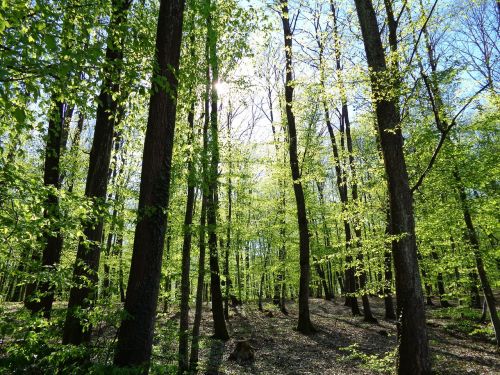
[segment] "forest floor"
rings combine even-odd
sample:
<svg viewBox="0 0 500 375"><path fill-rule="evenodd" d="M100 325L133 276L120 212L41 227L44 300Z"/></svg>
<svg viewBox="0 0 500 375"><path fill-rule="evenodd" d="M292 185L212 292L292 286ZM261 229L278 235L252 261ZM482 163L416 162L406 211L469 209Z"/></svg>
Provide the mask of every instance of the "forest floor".
<svg viewBox="0 0 500 375"><path fill-rule="evenodd" d="M310 299L311 320L318 332L308 336L302 335L294 330L297 320L297 303L287 303L288 315L283 314L268 304L261 313L255 305L246 305L231 309L228 327L232 339L224 343L210 338L212 322L210 310L206 304L202 324L202 332L205 336L204 347L201 353L202 370L206 375L223 374L288 374L292 375L319 374L362 374L389 373L394 363L394 350L396 342L396 329L394 321L379 319L378 324L363 323L363 317L351 317L350 310L339 301L332 302L318 299ZM489 329L476 323L481 311L471 312L470 308L461 311L457 308L444 309L437 307L429 307L427 314L427 321L433 361L433 368L436 374L500 374L500 355L496 349ZM248 340L255 351L255 361L244 364L228 359L238 340ZM383 317L383 303L379 298L372 298L372 310L376 317Z"/></svg>
<svg viewBox="0 0 500 375"><path fill-rule="evenodd" d="M306 336L295 331L297 320L297 302L287 302L288 315L284 315L270 303L264 303L264 311L259 311L255 303L250 303L230 309L228 327L231 339L223 343L212 338L212 318L209 304L204 304L201 332L200 374L213 375L287 374L291 375L376 374L391 374L395 362L396 330L395 321L382 319L384 313L383 300L371 297L372 312L379 320L377 324L364 323L361 316L354 317L340 299L333 302L319 299L310 299L311 320L318 333ZM434 373L451 375L468 374L500 374L500 352L496 350L491 324L478 324L481 310L464 307L441 308L437 306L427 307L427 322ZM43 325L43 320L30 320L28 312L22 313L22 303L7 303L0 317L0 374L53 374L45 366L51 363L41 358L49 354L45 340L52 342L52 350L60 351L65 349L59 344L65 313L65 303L58 302L54 311L50 326ZM152 360L151 374L176 374L179 313L171 308L166 312L160 312L157 319ZM93 339L95 372L88 370L77 372L75 368L61 373L112 374L111 362L121 304L109 306L109 318L115 317L114 323L105 320L95 326ZM245 363L240 363L229 358L237 343L245 339L254 350L255 360ZM36 328L29 337L24 334L29 324L35 324ZM193 307L190 312L191 325L194 312ZM54 353L46 358L54 360ZM61 352L59 357L64 359L65 354Z"/></svg>

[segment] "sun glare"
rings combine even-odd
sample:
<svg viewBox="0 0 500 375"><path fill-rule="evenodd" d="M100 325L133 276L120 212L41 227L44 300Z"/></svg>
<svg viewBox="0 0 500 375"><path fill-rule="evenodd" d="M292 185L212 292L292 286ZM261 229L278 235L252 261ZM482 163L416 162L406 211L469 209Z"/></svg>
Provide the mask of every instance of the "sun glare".
<svg viewBox="0 0 500 375"><path fill-rule="evenodd" d="M222 96L226 95L229 91L229 85L225 82L219 81L215 84L215 88L218 94L218 95Z"/></svg>

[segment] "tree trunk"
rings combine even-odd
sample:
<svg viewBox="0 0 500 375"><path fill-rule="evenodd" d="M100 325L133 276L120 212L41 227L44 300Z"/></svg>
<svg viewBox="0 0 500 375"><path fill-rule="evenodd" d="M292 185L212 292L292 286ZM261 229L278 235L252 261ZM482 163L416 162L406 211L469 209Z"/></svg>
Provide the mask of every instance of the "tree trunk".
<svg viewBox="0 0 500 375"><path fill-rule="evenodd" d="M117 170L118 154L122 145L122 140L118 132L115 136L115 140L113 162L113 167L111 175L111 186L115 185L115 190L113 206L109 231L106 242L105 253L104 275L102 289L102 294L104 298L110 295L111 282L110 277L110 273L111 269L109 264L111 252L113 245L113 238L116 242L116 233L118 217L118 207L120 204L120 196L119 189L117 186L117 181L121 176L123 172L123 163L119 170ZM111 198L111 193L108 199L109 201ZM122 211L121 215L123 215Z"/></svg>
<svg viewBox="0 0 500 375"><path fill-rule="evenodd" d="M229 272L229 258L231 246L231 236L232 214L232 184L231 175L232 171L231 152L231 104L229 103L227 123L228 149L228 153L229 161L228 166L229 168L228 173L229 175L227 183L228 206L226 234L226 241L225 254L224 267L225 285L224 308L224 313L225 319L229 319L229 312L228 307L230 294L231 282Z"/></svg>
<svg viewBox="0 0 500 375"><path fill-rule="evenodd" d="M184 6L184 0L161 0L160 5L156 38L155 70L152 81L152 86L144 148L137 222L134 239L133 251L125 304L124 309L130 317L123 320L120 327L114 360L114 364L121 367L130 366L142 366L147 374L150 360L159 289L166 224L166 212L168 208L171 165L176 115L177 73L179 64ZM169 87L164 87L160 82L166 82Z"/></svg>
<svg viewBox="0 0 500 375"><path fill-rule="evenodd" d="M298 158L297 134L294 114L292 109L294 85L293 80L292 51L292 40L293 36L290 24L288 4L286 0L280 0L281 8L281 16L283 27L286 62L285 92L286 112L289 146L290 165L297 208L297 220L299 229L300 249L300 270L299 293L299 313L297 330L302 333L307 334L314 332L314 328L310 320L309 306L310 254L309 232L304 193L301 180L301 176Z"/></svg>
<svg viewBox="0 0 500 375"><path fill-rule="evenodd" d="M59 263L63 244L60 225L60 213L58 192L61 188L60 163L60 159L63 148L62 140L66 119L66 113L67 105L61 102L55 100L51 109L48 128L46 145L44 169L44 186L50 189L45 202L44 218L49 220L50 227L43 235L44 246L42 256L42 267L47 271L55 266ZM43 313L46 318L50 318L54 296L54 285L49 281L41 281L37 288L36 283L31 283L27 285L26 290L25 305L31 312L35 313L43 310ZM34 260L38 263L38 255L34 255ZM35 298L38 293L38 299Z"/></svg>
<svg viewBox="0 0 500 375"><path fill-rule="evenodd" d="M206 73L206 78L204 116L203 137L202 164L202 202L200 218L199 235L199 255L197 289L195 308L195 314L193 326L191 350L189 362L189 366L192 372L197 372L199 356L199 336L202 313L203 294L204 290L206 239L206 210L208 198L208 140L209 112L210 72L207 60ZM209 46L207 40L206 47L206 55L208 58L208 50Z"/></svg>
<svg viewBox="0 0 500 375"><path fill-rule="evenodd" d="M189 362L190 371L195 372L197 369L199 357L199 338L200 326L202 315L203 291L204 287L205 267L206 235L206 231L205 227L206 223L206 213L207 197L206 193L203 193L200 221L199 236L199 265L197 285L197 290L195 306L195 314L193 326L191 350Z"/></svg>
<svg viewBox="0 0 500 375"><path fill-rule="evenodd" d="M187 168L188 172L187 195L183 234L182 260L181 283L180 313L179 336L179 373L182 374L189 370L189 345L188 341L189 337L189 303L190 285L189 280L191 251L192 229L193 217L195 202L195 170L193 160L193 153L190 153ZM187 145L190 150L193 143L194 133L194 118L195 102L192 101L188 117L188 123L190 127L190 132ZM189 41L194 45L194 37Z"/></svg>
<svg viewBox="0 0 500 375"><path fill-rule="evenodd" d="M446 301L446 299L444 298L445 290L443 276L442 272L438 272L437 278L438 296L439 294L440 303L441 307L447 308L452 306ZM439 262L439 258L436 252L432 251L431 255L433 260L437 263Z"/></svg>
<svg viewBox="0 0 500 375"><path fill-rule="evenodd" d="M336 182L341 202L343 212L347 214L348 196L348 192L346 172L347 167L342 162L334 131L326 98L325 73L323 65L323 57L324 47L321 40L321 35L316 35L317 42L320 52L319 58L320 72L320 84L324 95L322 102L327 129L330 137L334 159L334 165L336 177ZM352 261L351 248L352 237L351 226L347 219L344 219L345 246L347 251L345 276L346 282L346 289L345 306L350 306L353 316L361 315L356 294L355 268L351 265ZM341 95L341 115L340 120L341 138L340 142L342 151L345 151L344 138L344 126L348 117L347 101L343 79L341 62L340 39L337 26L337 15L334 3L330 0L331 11L333 22L334 51L337 75L339 83Z"/></svg>
<svg viewBox="0 0 500 375"><path fill-rule="evenodd" d="M386 248L384 252L384 290L383 288L384 295L385 317L387 319L397 319L394 308L392 293L392 278L393 280L392 271L392 255L390 250ZM386 217L386 235L391 237L392 233L391 224L390 210L391 209L387 208ZM395 249L394 247L396 244L392 238L390 241L390 248L394 253Z"/></svg>
<svg viewBox="0 0 500 375"><path fill-rule="evenodd" d="M462 210L467 231L467 237L472 248L477 270L483 291L485 300L490 314L490 318L494 329L497 347L500 347L500 321L496 309L495 299L486 272L480 250L479 240L475 229L467 200L467 195L457 168L454 169L454 178L457 183L459 192L459 196L462 207Z"/></svg>
<svg viewBox="0 0 500 375"><path fill-rule="evenodd" d="M104 70L104 77L98 103L94 136L90 154L85 194L93 202L96 218L83 223L83 235L79 242L73 273L73 281L78 285L71 287L63 335L63 343L77 345L90 340L91 327L84 328L78 312L92 307L92 303L96 298L100 252L103 230L103 220L101 212L106 199L114 129L117 123L120 86L121 65L123 61L123 44L122 25L126 22L127 14L130 4L130 0L112 0L112 12L108 36Z"/></svg>
<svg viewBox="0 0 500 375"><path fill-rule="evenodd" d="M278 248L278 261L279 263L274 284L273 304L277 306L283 314L288 314L285 304L285 284L284 263L286 259L286 219L285 215L286 209L286 201L285 180L280 177L280 197L278 205L277 214L280 219L280 225L279 234L281 242L280 246ZM272 96L272 92L270 87L268 87L268 99L270 119L274 142L275 143L276 157L278 159L280 155L279 142L279 138L274 125L274 116ZM286 157L283 153L283 164L286 164Z"/></svg>
<svg viewBox="0 0 500 375"><path fill-rule="evenodd" d="M403 151L403 140L400 124L400 116L396 105L398 97L387 98L388 90L384 90L384 82L391 72L387 68L376 16L371 0L355 0L356 8L362 33L370 74L372 93L375 103L379 134L388 182L390 208L393 234L400 237L393 247L396 276L397 308L400 319L398 326L398 353L397 370L399 374L430 374L431 368L425 318L425 312L418 264L412 196Z"/></svg>
<svg viewBox="0 0 500 375"><path fill-rule="evenodd" d="M219 79L218 74L217 37L216 32L213 27L212 20L214 10L209 0L208 1L207 28L209 48L209 62L212 74L211 97L210 130L210 143L211 159L209 177L207 211L208 237L208 242L210 257L209 261L211 274L210 285L214 331L214 337L221 340L228 340L229 336L225 322L220 277L219 259L217 245L217 235L216 231L217 223L218 197L218 179L219 157L218 132L218 94L216 88Z"/></svg>

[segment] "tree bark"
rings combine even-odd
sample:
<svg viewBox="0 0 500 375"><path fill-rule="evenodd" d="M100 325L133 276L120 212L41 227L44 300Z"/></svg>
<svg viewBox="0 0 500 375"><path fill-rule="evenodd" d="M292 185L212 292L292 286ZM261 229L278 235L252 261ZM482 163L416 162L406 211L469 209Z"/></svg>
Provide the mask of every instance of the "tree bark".
<svg viewBox="0 0 500 375"><path fill-rule="evenodd" d="M185 0L161 0L160 5L156 38L155 70L153 75L152 86L144 148L137 222L135 233L131 266L124 309L129 316L123 320L119 329L117 346L113 363L119 367L140 366L147 373L150 361L161 273L162 257L166 226L166 212L168 208L170 177L176 115L177 73L179 66L184 7Z"/></svg>
<svg viewBox="0 0 500 375"><path fill-rule="evenodd" d="M403 149L403 139L400 124L400 115L396 105L398 97L388 97L390 87L384 87L385 82L389 77L390 72L387 68L376 16L371 0L355 0L356 9L362 33L370 74L372 93L375 103L379 134L387 177L392 224L392 231L398 238L393 248L396 277L397 308L400 319L398 323L398 349L397 372L401 374L430 374L431 368L425 318L425 312L418 264L412 196L409 184Z"/></svg>
<svg viewBox="0 0 500 375"><path fill-rule="evenodd" d="M292 107L294 86L293 80L292 47L293 33L290 24L290 15L288 7L288 2L285 0L280 0L281 8L281 18L283 27L286 62L285 65L285 107L288 133L289 147L289 155L290 165L293 183L293 187L297 209L297 219L299 231L300 253L300 270L299 293L299 313L297 329L300 333L308 334L313 333L315 330L310 320L309 305L310 255L310 236L308 226L304 193L301 179L301 175L298 158L298 143L295 119Z"/></svg>
<svg viewBox="0 0 500 375"><path fill-rule="evenodd" d="M456 167L454 173L454 178L457 183L459 192L459 197L462 207L463 216L467 231L467 236L473 252L477 270L483 291L485 300L490 314L490 318L494 329L497 348L500 347L500 320L497 313L495 299L486 272L480 250L479 240L473 223L467 199L467 195L458 170Z"/></svg>
<svg viewBox="0 0 500 375"><path fill-rule="evenodd" d="M330 113L325 95L326 95L325 76L323 60L324 46L321 39L321 36L316 33L317 42L320 52L319 56L320 74L320 82L323 92L323 97L322 102L327 129L330 137L334 159L334 165L336 177L336 182L341 202L343 212L347 214L348 196L347 176L346 175L347 166L343 164L342 158L339 149L330 117ZM340 143L342 152L345 152L345 144L344 140L345 126L349 120L348 113L347 100L343 78L341 61L340 38L337 23L337 12L333 1L330 1L331 14L333 18L333 36L335 63L341 98L341 107L340 124L341 136ZM346 267L345 274L346 288L345 305L351 307L351 311L354 316L361 315L356 294L356 287L355 268L351 265L352 261L352 235L351 226L347 218L344 218L344 228L346 252Z"/></svg>
<svg viewBox="0 0 500 375"><path fill-rule="evenodd" d="M61 101L54 100L49 117L45 154L44 171L44 186L49 189L45 203L44 216L49 222L49 228L43 235L44 248L43 249L41 266L47 271L55 266L59 263L63 244L63 239L61 233L59 199L58 192L61 188L60 159L63 149L62 140L66 119L66 113L67 105ZM29 283L26 288L25 305L31 312L35 313L41 311L46 318L50 318L54 296L54 285L49 281L43 281L37 287L36 283ZM34 254L34 258L35 262L39 263L39 255Z"/></svg>
<svg viewBox="0 0 500 375"><path fill-rule="evenodd" d="M179 373L182 374L189 370L189 345L188 341L189 319L189 303L190 285L189 280L191 251L192 229L193 217L195 202L195 171L193 159L194 153L190 152L187 168L188 172L187 195L183 234L181 285L180 312L179 337ZM195 102L192 101L188 116L188 122L190 129L188 141L189 150L193 144L194 132L194 118ZM193 39L190 43L194 43Z"/></svg>
<svg viewBox="0 0 500 375"><path fill-rule="evenodd" d="M83 235L79 242L73 273L73 281L78 285L71 287L63 335L63 344L72 344L77 345L90 340L91 326L85 329L78 312L92 307L92 302L97 298L98 274L100 252L103 230L102 210L106 199L114 129L117 122L120 87L121 65L123 61L123 33L121 29L126 20L131 0L112 0L112 11L107 44L104 69L104 77L98 103L93 142L91 147L85 192L85 196L92 200L93 208L96 218L83 223Z"/></svg>
<svg viewBox="0 0 500 375"><path fill-rule="evenodd" d="M218 187L219 150L218 139L218 95L216 87L219 78L218 74L217 37L212 21L214 10L211 4L211 0L208 0L207 28L209 48L209 62L212 74L211 97L210 128L210 143L211 159L209 177L207 211L208 237L208 242L210 257L209 263L211 272L210 285L214 331L214 337L221 340L228 340L229 336L224 318L223 301L220 278L219 257L217 246L217 233Z"/></svg>

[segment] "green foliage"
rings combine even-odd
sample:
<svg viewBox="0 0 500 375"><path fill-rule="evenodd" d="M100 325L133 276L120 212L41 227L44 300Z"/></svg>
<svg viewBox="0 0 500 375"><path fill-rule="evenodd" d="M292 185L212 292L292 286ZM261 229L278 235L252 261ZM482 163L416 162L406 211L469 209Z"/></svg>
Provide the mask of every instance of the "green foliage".
<svg viewBox="0 0 500 375"><path fill-rule="evenodd" d="M151 81L164 88L165 82L152 77L158 0L133 1L124 26L114 29L111 18L113 1L24 1L2 0L0 10L0 304L1 361L2 373L140 373L141 369L122 370L111 367L116 329L124 315L120 294L126 287L131 262ZM341 294L338 278L351 266L358 277L366 272L367 284L354 295L384 296L384 287L393 287L394 281L385 279L384 255L400 237L387 234L387 188L384 167L378 144L372 99L396 99L402 115L405 159L411 184L415 184L427 168L441 136L422 73L427 75L441 102L437 112L448 123L457 116L429 173L413 195L420 266L435 296L437 277L442 276L445 288L444 298L458 307L431 310L430 316L450 320L445 329L475 337L491 337L491 327L476 324L480 312L466 308L474 281L470 276L475 270L474 253L466 234L459 190L464 188L488 277L494 289L500 288L499 248L500 98L497 92L498 58L492 57L493 86L473 95L482 86L486 64L481 63L481 40L458 24L473 21L468 5L441 1L417 44L417 38L428 16L427 2L409 1L399 20L398 51L389 53L387 72L367 71L351 2L338 2L336 35L328 1L290 1L290 18L295 19L293 85L301 180L304 187L311 242L311 289L321 290L318 268L326 274L337 296ZM178 306L188 173L186 163L192 161L197 195L192 233L190 303L194 302L197 270L207 266L198 264L199 227L203 184L203 140L208 60L205 54L207 38L217 39L219 74L219 147L217 236L221 272L228 255L228 276L221 275L222 282L231 284L230 293L247 303L254 303L262 289L267 310L277 286L286 299L296 297L300 271L295 195L289 167L287 130L284 109L284 57L279 19L274 6L262 1L212 0L213 34L208 36L205 0L187 0L184 23L170 194L158 318L151 370L159 374L176 373L178 322L169 315ZM107 202L98 205L84 195L98 99L106 61L107 37L123 42L123 65L109 78L120 83L112 95L119 100L117 135L121 143L112 156ZM64 346L59 343L72 276L77 246L83 235L82 222L97 222L97 217L105 220L99 271L98 300L80 313L87 329L93 328L95 337L89 347ZM62 188L43 185L47 126L57 100L73 111L60 163ZM27 285L47 282L54 287L56 307L50 320L30 315L21 305ZM393 368L395 354L372 355L353 345L343 349L347 359L359 360L371 372L386 372ZM60 229L64 244L60 263L50 267L39 267L46 234ZM341 203L336 168L337 163L344 167L349 203ZM340 115L344 102L350 115L352 152L348 152L344 121ZM60 215L45 214L47 196L58 197ZM339 150L338 158L333 155L331 136L325 127L327 112ZM346 243L344 222L361 235ZM188 115L194 102L194 131L189 128ZM369 76L376 80L379 90L370 90ZM456 7L456 17L447 17L450 7ZM495 11L483 14L491 24ZM353 186L357 186L359 199L353 200ZM440 58L430 62L429 50ZM229 199L233 213L229 223ZM385 25L382 34L387 45Z"/></svg>
<svg viewBox="0 0 500 375"><path fill-rule="evenodd" d="M349 346L339 348L339 350L348 353L342 357L344 361L359 360L361 363L361 367L369 370L374 373L392 374L395 373L395 362L396 352L395 350L385 353L381 355L371 354L367 354L359 349L359 345L355 343Z"/></svg>

